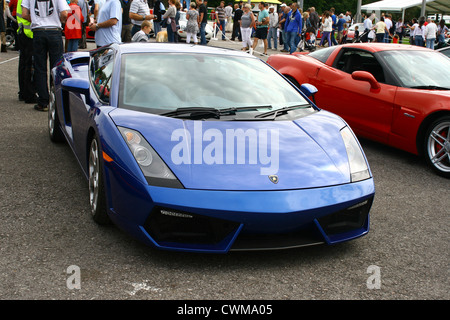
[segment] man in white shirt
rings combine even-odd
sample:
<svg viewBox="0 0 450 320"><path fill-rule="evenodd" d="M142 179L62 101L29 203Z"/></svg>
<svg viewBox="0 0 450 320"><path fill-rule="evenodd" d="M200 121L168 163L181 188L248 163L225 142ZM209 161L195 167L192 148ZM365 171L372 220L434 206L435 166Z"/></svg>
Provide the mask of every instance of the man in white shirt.
<svg viewBox="0 0 450 320"><path fill-rule="evenodd" d="M131 36L133 37L135 33L141 30L141 26L143 21L146 20L150 20L155 18L155 16L150 14L150 10L148 5L147 0L133 0L130 7L129 15L131 19L131 21L133 25L131 31Z"/></svg>
<svg viewBox="0 0 450 320"><path fill-rule="evenodd" d="M428 23L425 28L424 37L426 41L426 47L434 50L434 46L436 38L437 30L437 26L433 20L429 19L428 18Z"/></svg>
<svg viewBox="0 0 450 320"><path fill-rule="evenodd" d="M371 16L367 16L367 17L364 21L364 30L365 36L360 39L364 42L368 42L368 34L373 27Z"/></svg>
<svg viewBox="0 0 450 320"><path fill-rule="evenodd" d="M66 22L69 10L71 10L66 0L22 0L22 18L31 22L31 28L33 32L34 79L36 89L38 96L38 104L34 106L35 110L40 111L47 111L48 107L49 99L47 65L47 54L50 59L50 68L53 68L64 52L62 38L62 23Z"/></svg>
<svg viewBox="0 0 450 320"><path fill-rule="evenodd" d="M269 9L269 20L268 41L268 49L272 49L271 44L271 39L273 39L274 45L274 50L277 50L277 31L279 22L279 18L278 14L274 10L274 6L270 6Z"/></svg>
<svg viewBox="0 0 450 320"><path fill-rule="evenodd" d="M391 16L392 15L386 14L384 20L384 21L386 25L387 30L389 30L389 32L386 32L385 31L385 36L384 41L385 43L389 43L389 33L393 25L392 19Z"/></svg>
<svg viewBox="0 0 450 320"><path fill-rule="evenodd" d="M101 8L105 3L105 0L94 0L94 19L97 20L98 14Z"/></svg>
<svg viewBox="0 0 450 320"><path fill-rule="evenodd" d="M227 21L226 26L226 32L232 32L232 24L233 8L230 2L225 8L226 17Z"/></svg>
<svg viewBox="0 0 450 320"><path fill-rule="evenodd" d="M90 29L95 32L95 40L97 47L108 45L114 43L121 43L122 17L122 9L121 4L119 0L106 0L104 5L102 6L100 10L97 18L97 22L89 25Z"/></svg>

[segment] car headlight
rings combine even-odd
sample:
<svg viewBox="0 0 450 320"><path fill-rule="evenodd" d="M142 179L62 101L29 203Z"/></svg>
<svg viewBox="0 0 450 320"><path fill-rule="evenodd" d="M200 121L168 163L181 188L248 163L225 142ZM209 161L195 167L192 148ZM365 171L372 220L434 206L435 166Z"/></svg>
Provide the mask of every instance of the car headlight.
<svg viewBox="0 0 450 320"><path fill-rule="evenodd" d="M344 142L346 149L349 162L351 178L351 182L354 182L364 180L370 178L370 174L368 166L366 160L360 147L354 135L348 126L345 126L340 132Z"/></svg>
<svg viewBox="0 0 450 320"><path fill-rule="evenodd" d="M122 135L135 159L147 180L150 185L167 187L178 188L183 188L182 184L181 184L169 168L140 133L134 130L122 127L118 127L118 128Z"/></svg>

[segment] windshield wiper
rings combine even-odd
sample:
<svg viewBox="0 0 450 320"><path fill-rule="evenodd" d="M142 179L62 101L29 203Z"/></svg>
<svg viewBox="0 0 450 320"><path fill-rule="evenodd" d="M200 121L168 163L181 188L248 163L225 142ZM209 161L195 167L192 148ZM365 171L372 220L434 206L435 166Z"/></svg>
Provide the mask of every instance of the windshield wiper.
<svg viewBox="0 0 450 320"><path fill-rule="evenodd" d="M279 109L263 113L256 115L255 118L264 118L273 115L273 119L274 119L279 115L286 113L291 110L302 108L309 108L312 106L309 104L304 104L300 105L297 105L284 107Z"/></svg>
<svg viewBox="0 0 450 320"><path fill-rule="evenodd" d="M215 117L219 117L218 116L219 109L214 108L192 107L186 107L182 108L178 108L174 110L168 112L162 113L159 115L170 117L174 117L184 115L192 116L195 115L210 115Z"/></svg>
<svg viewBox="0 0 450 320"><path fill-rule="evenodd" d="M423 85L419 86L413 86L409 88L416 89L420 89L437 90L450 90L450 88L446 87L437 86L433 85Z"/></svg>
<svg viewBox="0 0 450 320"><path fill-rule="evenodd" d="M253 106L233 107L221 109L216 108L194 107L190 107L178 108L172 111L166 112L159 115L163 116L174 117L182 116L190 118L196 118L213 117L218 119L224 115L234 115L238 112L249 111L256 111L259 109L270 109L273 107L269 105L263 106Z"/></svg>

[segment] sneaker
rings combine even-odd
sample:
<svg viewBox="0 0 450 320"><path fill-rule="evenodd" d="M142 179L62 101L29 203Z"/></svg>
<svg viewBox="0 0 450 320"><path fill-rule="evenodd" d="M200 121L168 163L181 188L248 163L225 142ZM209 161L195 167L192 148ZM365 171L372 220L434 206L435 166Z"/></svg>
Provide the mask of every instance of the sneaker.
<svg viewBox="0 0 450 320"><path fill-rule="evenodd" d="M37 105L34 106L34 109L38 111L48 111L48 107L46 106L41 106L37 104Z"/></svg>

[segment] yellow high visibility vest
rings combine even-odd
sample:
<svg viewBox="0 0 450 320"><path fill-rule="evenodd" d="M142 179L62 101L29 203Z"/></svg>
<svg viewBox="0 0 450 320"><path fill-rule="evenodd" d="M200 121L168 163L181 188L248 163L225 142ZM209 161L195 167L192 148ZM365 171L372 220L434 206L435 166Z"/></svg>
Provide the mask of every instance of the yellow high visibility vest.
<svg viewBox="0 0 450 320"><path fill-rule="evenodd" d="M16 12L16 16L17 22L19 26L18 32L20 32L20 29L23 28L23 31L26 36L30 38L33 38L33 33L31 29L31 22L23 18L22 17L22 5L21 7L22 0L18 0Z"/></svg>

